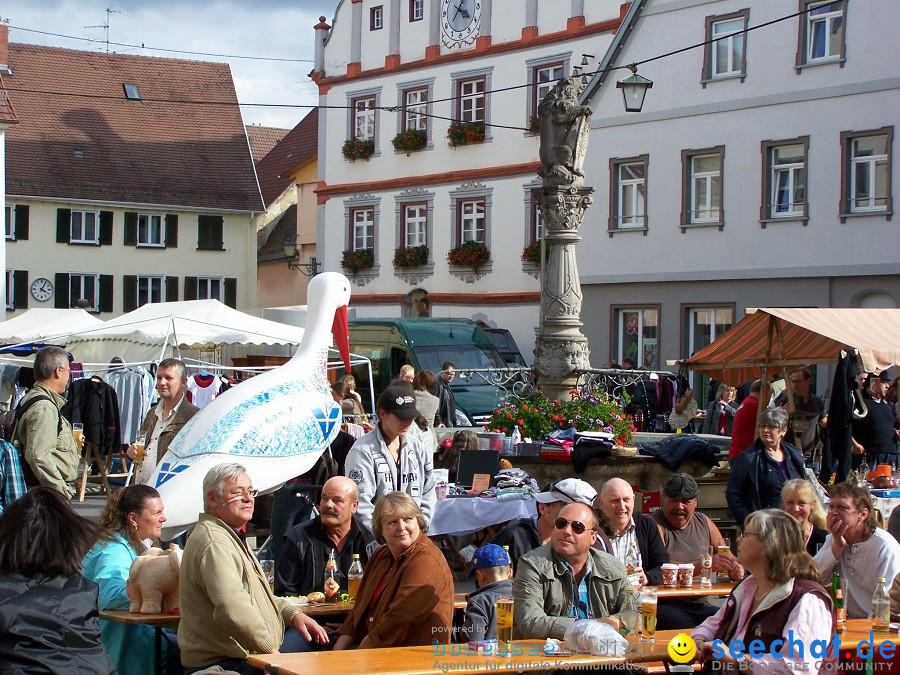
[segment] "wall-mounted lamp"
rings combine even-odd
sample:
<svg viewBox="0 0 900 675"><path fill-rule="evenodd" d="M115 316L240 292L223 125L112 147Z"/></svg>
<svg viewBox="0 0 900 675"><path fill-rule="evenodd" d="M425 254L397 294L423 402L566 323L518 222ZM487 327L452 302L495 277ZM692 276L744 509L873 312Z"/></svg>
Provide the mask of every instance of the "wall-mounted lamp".
<svg viewBox="0 0 900 675"><path fill-rule="evenodd" d="M640 112L642 108L647 89L653 87L653 82L637 74L637 65L633 63L626 67L633 73L624 79L617 82L617 88L622 89L625 108L626 112Z"/></svg>
<svg viewBox="0 0 900 675"><path fill-rule="evenodd" d="M297 270L302 274L308 277L312 277L318 274L321 263L317 261L315 257L311 257L308 263L304 264L300 262L300 253L297 248L295 240L291 241L286 241L283 246L284 255L286 256L289 269Z"/></svg>

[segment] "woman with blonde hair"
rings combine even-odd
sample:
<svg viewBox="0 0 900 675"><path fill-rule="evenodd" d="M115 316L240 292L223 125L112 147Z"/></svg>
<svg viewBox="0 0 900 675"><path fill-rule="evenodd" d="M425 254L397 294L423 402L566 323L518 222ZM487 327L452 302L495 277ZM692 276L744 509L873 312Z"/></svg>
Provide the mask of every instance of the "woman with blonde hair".
<svg viewBox="0 0 900 675"><path fill-rule="evenodd" d="M802 528L806 550L811 556L815 556L820 546L824 544L827 534L824 509L817 496L811 483L805 479L792 479L784 484L781 493L782 509L795 518Z"/></svg>
<svg viewBox="0 0 900 675"><path fill-rule="evenodd" d="M355 377L351 374L346 374L339 381L345 384L344 396L341 403L343 415L365 415L365 411L362 402L361 397L356 390L356 382Z"/></svg>
<svg viewBox="0 0 900 675"><path fill-rule="evenodd" d="M735 402L736 388L723 383L718 386L715 400L711 401L707 407L701 430L702 434L713 434L723 436L731 436L732 423L737 409Z"/></svg>

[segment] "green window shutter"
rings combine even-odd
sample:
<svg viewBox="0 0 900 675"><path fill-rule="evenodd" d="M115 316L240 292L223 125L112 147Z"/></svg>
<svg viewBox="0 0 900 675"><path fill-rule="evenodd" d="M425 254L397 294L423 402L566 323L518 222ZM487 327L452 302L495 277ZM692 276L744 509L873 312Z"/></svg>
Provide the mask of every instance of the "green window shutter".
<svg viewBox="0 0 900 675"><path fill-rule="evenodd" d="M197 282L197 277L185 277L184 281L183 296L183 300L196 300L198 287Z"/></svg>
<svg viewBox="0 0 900 675"><path fill-rule="evenodd" d="M28 275L28 270L15 270L13 273L14 292L13 297L13 308L17 310L20 309L28 309L29 288Z"/></svg>
<svg viewBox="0 0 900 675"><path fill-rule="evenodd" d="M125 212L124 217L124 240L123 242L125 246L137 246L137 219L138 214L134 212Z"/></svg>
<svg viewBox="0 0 900 675"><path fill-rule="evenodd" d="M137 275L125 275L123 278L123 311L127 313L137 308Z"/></svg>
<svg viewBox="0 0 900 675"><path fill-rule="evenodd" d="M100 225L99 238L99 243L101 246L106 245L112 245L113 227L113 212L109 211L100 211L99 218Z"/></svg>
<svg viewBox="0 0 900 675"><path fill-rule="evenodd" d="M68 273L55 273L55 287L54 291L55 295L55 308L69 308L70 306L69 292L70 286Z"/></svg>
<svg viewBox="0 0 900 675"><path fill-rule="evenodd" d="M29 236L29 223L30 209L29 205L15 205L15 230L14 235L16 240L28 240Z"/></svg>
<svg viewBox="0 0 900 675"><path fill-rule="evenodd" d="M99 312L113 312L113 281L114 279L112 275L99 275Z"/></svg>
<svg viewBox="0 0 900 675"><path fill-rule="evenodd" d="M225 278L224 283L224 296L226 305L232 308L236 308L236 278Z"/></svg>
<svg viewBox="0 0 900 675"><path fill-rule="evenodd" d="M57 243L69 243L71 235L71 210L59 208L57 211Z"/></svg>
<svg viewBox="0 0 900 675"><path fill-rule="evenodd" d="M178 214L166 214L165 219L165 248L176 248L178 240Z"/></svg>
<svg viewBox="0 0 900 675"><path fill-rule="evenodd" d="M178 276L167 276L165 279L165 302L178 302Z"/></svg>

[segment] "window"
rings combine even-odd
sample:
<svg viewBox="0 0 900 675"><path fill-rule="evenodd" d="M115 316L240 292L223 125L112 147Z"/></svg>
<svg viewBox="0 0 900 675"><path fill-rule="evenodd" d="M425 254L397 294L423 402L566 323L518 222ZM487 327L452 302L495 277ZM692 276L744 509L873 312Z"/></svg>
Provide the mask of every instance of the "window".
<svg viewBox="0 0 900 675"><path fill-rule="evenodd" d="M478 78L459 81L457 91L457 120L464 122L485 122L485 106L486 102L485 95L485 78Z"/></svg>
<svg viewBox="0 0 900 675"><path fill-rule="evenodd" d="M746 33L742 32L746 30L749 19L749 9L732 14L706 17L706 38L709 42L705 47L702 79L704 83L711 80L738 77L743 78L746 74Z"/></svg>
<svg viewBox="0 0 900 675"><path fill-rule="evenodd" d="M428 88L419 88L407 90L403 92L403 103L404 107L403 116L403 131L410 130L427 131Z"/></svg>
<svg viewBox="0 0 900 675"><path fill-rule="evenodd" d="M764 185L764 206L761 220L784 219L805 219L807 212L806 163L808 148L808 137L788 141L772 142L763 142L763 152L766 167Z"/></svg>
<svg viewBox="0 0 900 675"><path fill-rule="evenodd" d="M80 243L99 244L99 230L97 226L97 213L92 211L71 210L70 233L70 243Z"/></svg>
<svg viewBox="0 0 900 675"><path fill-rule="evenodd" d="M638 368L649 369L658 368L659 344L659 306L642 308L613 308L614 316L614 347L612 358L620 364L626 356L632 358Z"/></svg>
<svg viewBox="0 0 900 675"><path fill-rule="evenodd" d="M15 214L12 206L8 205L5 208L5 237L7 240L11 240L15 239L15 224L14 220Z"/></svg>
<svg viewBox="0 0 900 675"><path fill-rule="evenodd" d="M16 309L15 304L15 271L7 269L6 272L6 288L5 309L8 311Z"/></svg>
<svg viewBox="0 0 900 675"><path fill-rule="evenodd" d="M370 30L381 30L383 27L383 6L377 6L370 9Z"/></svg>
<svg viewBox="0 0 900 675"><path fill-rule="evenodd" d="M139 91L138 85L133 83L123 83L123 88L127 100L141 101L141 97Z"/></svg>
<svg viewBox="0 0 900 675"><path fill-rule="evenodd" d="M644 155L640 157L622 160L610 159L611 175L611 193L610 205L611 211L609 231L630 229L647 231L646 209L647 205L646 184L648 161L648 156Z"/></svg>
<svg viewBox="0 0 900 675"><path fill-rule="evenodd" d="M374 239L375 235L374 222L374 208L366 207L368 208L355 208L351 210L351 250L374 249Z"/></svg>
<svg viewBox="0 0 900 675"><path fill-rule="evenodd" d="M138 214L137 225L137 246L148 246L163 247L165 244L164 238L163 221L161 215L143 214Z"/></svg>
<svg viewBox="0 0 900 675"><path fill-rule="evenodd" d="M353 112L353 128L354 138L361 140L375 139L375 96L354 99L352 104Z"/></svg>
<svg viewBox="0 0 900 675"><path fill-rule="evenodd" d="M542 214L537 199L533 199L531 206L531 221L529 243L539 242L542 237L543 231Z"/></svg>
<svg viewBox="0 0 900 675"><path fill-rule="evenodd" d="M99 311L99 276L94 274L71 273L69 276L69 307L81 307L87 311L94 312Z"/></svg>
<svg viewBox="0 0 900 675"><path fill-rule="evenodd" d="M197 277L197 299L215 299L224 302L224 278L220 277Z"/></svg>
<svg viewBox="0 0 900 675"><path fill-rule="evenodd" d="M458 207L459 220L458 225L459 233L458 240L461 244L470 241L485 243L485 199L466 199L460 201Z"/></svg>
<svg viewBox="0 0 900 675"><path fill-rule="evenodd" d="M846 0L840 0L824 2L809 0L801 0L799 8L807 13L800 15L800 31L797 58L797 67L844 60L845 50Z"/></svg>
<svg viewBox="0 0 900 675"><path fill-rule="evenodd" d="M27 309L30 294L29 281L29 274L27 270L8 270L6 272L6 286L5 309L8 311Z"/></svg>
<svg viewBox="0 0 900 675"><path fill-rule="evenodd" d="M409 0L409 21L414 22L422 20L424 17L424 0Z"/></svg>
<svg viewBox="0 0 900 675"><path fill-rule="evenodd" d="M563 63L553 63L532 68L532 103L530 115L534 116L538 116L538 107L543 98L553 89L559 79L563 77L565 72Z"/></svg>
<svg viewBox="0 0 900 675"><path fill-rule="evenodd" d="M223 236L224 220L222 216L206 215L198 215L198 250L224 250L224 240Z"/></svg>
<svg viewBox="0 0 900 675"><path fill-rule="evenodd" d="M403 246L409 248L428 244L427 229L428 211L427 204L422 203L420 204L407 204L403 206Z"/></svg>
<svg viewBox="0 0 900 675"><path fill-rule="evenodd" d="M684 322L685 330L683 343L687 349L682 353L686 356L691 355L710 344L730 328L734 321L734 306L705 306L703 307L684 307ZM691 386L694 390L696 398L702 405L706 387L704 385L709 379L708 377L693 371L690 375Z"/></svg>
<svg viewBox="0 0 900 675"><path fill-rule="evenodd" d="M682 224L682 233L687 225L722 225L724 221L722 206L723 194L722 168L723 164L724 146L719 146L708 150L682 151L682 157L684 176L684 186Z"/></svg>
<svg viewBox="0 0 900 675"><path fill-rule="evenodd" d="M841 216L860 214L889 214L892 209L891 187L891 154L893 127L886 127L881 129L867 132L845 132L841 134L843 175L842 174Z"/></svg>
<svg viewBox="0 0 900 675"><path fill-rule="evenodd" d="M164 289L165 279L161 276L137 276L137 307L141 306L145 304L162 302L164 297Z"/></svg>

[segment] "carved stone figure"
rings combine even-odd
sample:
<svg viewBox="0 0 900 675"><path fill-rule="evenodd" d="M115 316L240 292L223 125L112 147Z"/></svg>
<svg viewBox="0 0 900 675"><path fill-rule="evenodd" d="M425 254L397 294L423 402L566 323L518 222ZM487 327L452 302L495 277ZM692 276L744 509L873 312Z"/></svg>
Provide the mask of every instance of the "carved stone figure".
<svg viewBox="0 0 900 675"><path fill-rule="evenodd" d="M561 79L539 104L538 111L540 122L540 160L542 165L538 172L545 186L580 186L585 182L582 168L587 147L589 127L588 122L593 110L588 106L578 104L578 98L581 88L580 80L572 77Z"/></svg>

